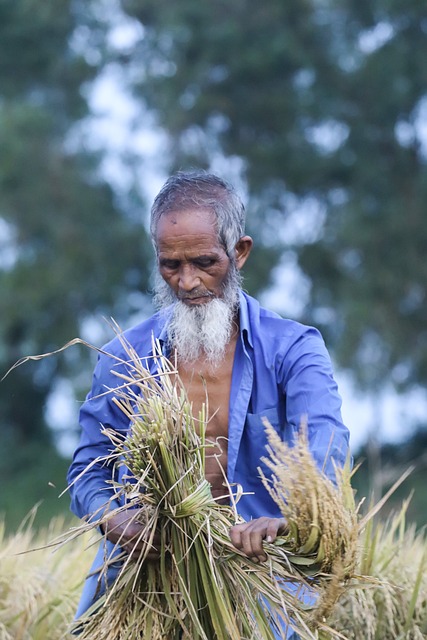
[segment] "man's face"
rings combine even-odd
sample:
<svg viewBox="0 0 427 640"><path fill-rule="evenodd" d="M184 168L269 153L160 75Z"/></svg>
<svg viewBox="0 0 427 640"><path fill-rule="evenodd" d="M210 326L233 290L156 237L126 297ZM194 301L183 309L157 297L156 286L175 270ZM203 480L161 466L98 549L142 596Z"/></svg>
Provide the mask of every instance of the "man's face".
<svg viewBox="0 0 427 640"><path fill-rule="evenodd" d="M157 241L159 273L172 290L179 300L188 306L195 306L207 303L215 298L222 298L224 289L231 266L231 262L223 246L220 244L212 213L206 210L192 209L167 213L160 218L157 230Z"/></svg>

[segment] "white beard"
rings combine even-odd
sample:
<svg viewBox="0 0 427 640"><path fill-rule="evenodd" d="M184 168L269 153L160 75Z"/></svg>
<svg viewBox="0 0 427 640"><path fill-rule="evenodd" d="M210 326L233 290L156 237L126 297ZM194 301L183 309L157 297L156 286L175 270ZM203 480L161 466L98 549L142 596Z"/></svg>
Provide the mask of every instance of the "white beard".
<svg viewBox="0 0 427 640"><path fill-rule="evenodd" d="M240 275L235 267L231 267L230 273L224 288L224 294L222 298L215 298L203 304L190 306L177 299L175 295L166 283L161 279L157 280L155 300L163 308L174 301L174 307L172 316L167 328L168 339L171 347L175 349L179 361L183 363L191 363L203 356L208 364L215 369L220 365L233 332L233 325L238 306L240 279Z"/></svg>
<svg viewBox="0 0 427 640"><path fill-rule="evenodd" d="M192 362L204 355L207 362L216 369L224 357L226 347L231 337L233 321L233 313L229 306L221 299L213 299L211 301L193 308L180 301L176 303L171 321L168 327L168 337L171 345L175 348L179 361L186 363Z"/></svg>

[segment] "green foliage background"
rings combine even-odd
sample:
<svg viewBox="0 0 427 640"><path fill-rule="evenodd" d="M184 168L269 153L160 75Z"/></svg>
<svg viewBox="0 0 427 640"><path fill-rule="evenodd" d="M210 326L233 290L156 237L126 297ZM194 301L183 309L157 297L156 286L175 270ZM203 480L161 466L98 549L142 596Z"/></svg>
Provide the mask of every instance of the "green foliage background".
<svg viewBox="0 0 427 640"><path fill-rule="evenodd" d="M401 392L427 383L427 229L425 208L427 184L425 125L427 118L427 13L424 0L343 0L272 0L264 5L250 0L220 0L214 3L121 0L113 5L99 0L85 2L66 0L0 0L0 369L4 372L21 356L54 350L75 336L85 337L91 322L99 325L104 315L126 325L134 313L150 314L149 287L152 256L143 221L148 209L143 194L144 173L137 172L129 151L130 186L124 198L107 182L101 169L105 151L96 152L82 133L90 113L88 100L93 83L112 67L145 114L168 136L162 166L165 173L194 165L212 168L238 182L248 198L249 232L255 237L256 249L245 274L247 287L253 295L265 290L272 281L275 266L294 260L311 286L298 319L320 327L338 365L347 370L361 389L373 396L388 383ZM84 349L73 349L65 354L19 368L0 384L0 507L13 527L35 500L43 499L42 517L60 507L50 481L61 490L66 463L57 453L54 434L46 423L46 406L60 379L71 380L80 400L89 385L93 359ZM400 446L384 448L382 461L367 451L371 472L362 472L361 483L389 464L405 465L415 453ZM412 515L425 523L424 468L419 450L418 469L411 482L417 486ZM128 46L114 46L111 33L121 24L134 32ZM421 424L409 443L423 437L425 424ZM402 425L402 433L412 434L412 425Z"/></svg>

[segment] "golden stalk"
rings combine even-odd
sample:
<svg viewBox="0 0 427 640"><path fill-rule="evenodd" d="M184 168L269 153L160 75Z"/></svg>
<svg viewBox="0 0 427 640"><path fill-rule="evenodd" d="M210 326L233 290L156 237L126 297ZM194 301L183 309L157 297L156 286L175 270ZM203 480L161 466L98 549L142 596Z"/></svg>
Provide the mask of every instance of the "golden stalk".
<svg viewBox="0 0 427 640"><path fill-rule="evenodd" d="M138 558L125 560L119 576L108 592L79 624L82 628L81 640L110 640L114 638L178 638L232 640L274 638L273 627L289 624L304 639L316 638L315 628L323 626L323 619L351 574L354 563L354 538L349 531L355 524L355 514L343 502L344 493L332 485L316 467L304 439L285 455L282 442L270 427L266 426L270 443L270 458L266 461L276 479L273 484L264 479L268 489L289 523L289 533L272 544L265 544L269 562L258 565L235 549L231 543L228 531L239 520L233 507L218 504L212 497L204 472L207 416L203 410L197 421L176 370L161 354L159 346L155 344L155 357L159 374L151 377L134 351L122 340L129 358L126 362L127 373L120 373L121 384L114 392L114 400L131 421L129 435L121 440L115 432L106 431L115 446L114 463L126 465L130 478L127 486L115 485L116 498L126 497L129 504L147 514L140 539L146 540L145 552ZM161 533L160 559L157 565L145 560L156 526ZM299 598L299 588L311 592L316 602L308 608ZM289 473L294 477L297 469L300 481L294 482L292 494L286 489ZM338 527L348 532L336 545ZM115 511L107 511L97 526L108 519ZM348 481L339 474L339 484ZM288 583L294 583L294 589L285 588Z"/></svg>

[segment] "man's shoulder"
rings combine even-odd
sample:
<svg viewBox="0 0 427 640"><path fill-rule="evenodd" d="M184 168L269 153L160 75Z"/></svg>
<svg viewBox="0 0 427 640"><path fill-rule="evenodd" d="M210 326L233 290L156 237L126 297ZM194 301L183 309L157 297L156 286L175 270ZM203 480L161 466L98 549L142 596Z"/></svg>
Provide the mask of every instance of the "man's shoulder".
<svg viewBox="0 0 427 640"><path fill-rule="evenodd" d="M277 361L292 362L303 356L316 354L322 358L329 357L323 337L317 328L291 319L282 317L277 313L262 306L253 298L247 297L249 324L250 328L249 339L255 352L262 353L267 362Z"/></svg>
<svg viewBox="0 0 427 640"><path fill-rule="evenodd" d="M254 328L258 328L261 333L270 336L271 338L276 337L291 338L295 339L307 333L313 333L319 335L319 331L315 328L292 319L286 318L271 310L263 306L254 298L244 293L245 298L247 302L248 314L250 322Z"/></svg>
<svg viewBox="0 0 427 640"><path fill-rule="evenodd" d="M284 337L295 338L304 334L313 332L318 333L317 329L308 325L302 323L295 320L283 317L276 313L266 308L260 307L260 323L263 330L269 332L270 334Z"/></svg>

